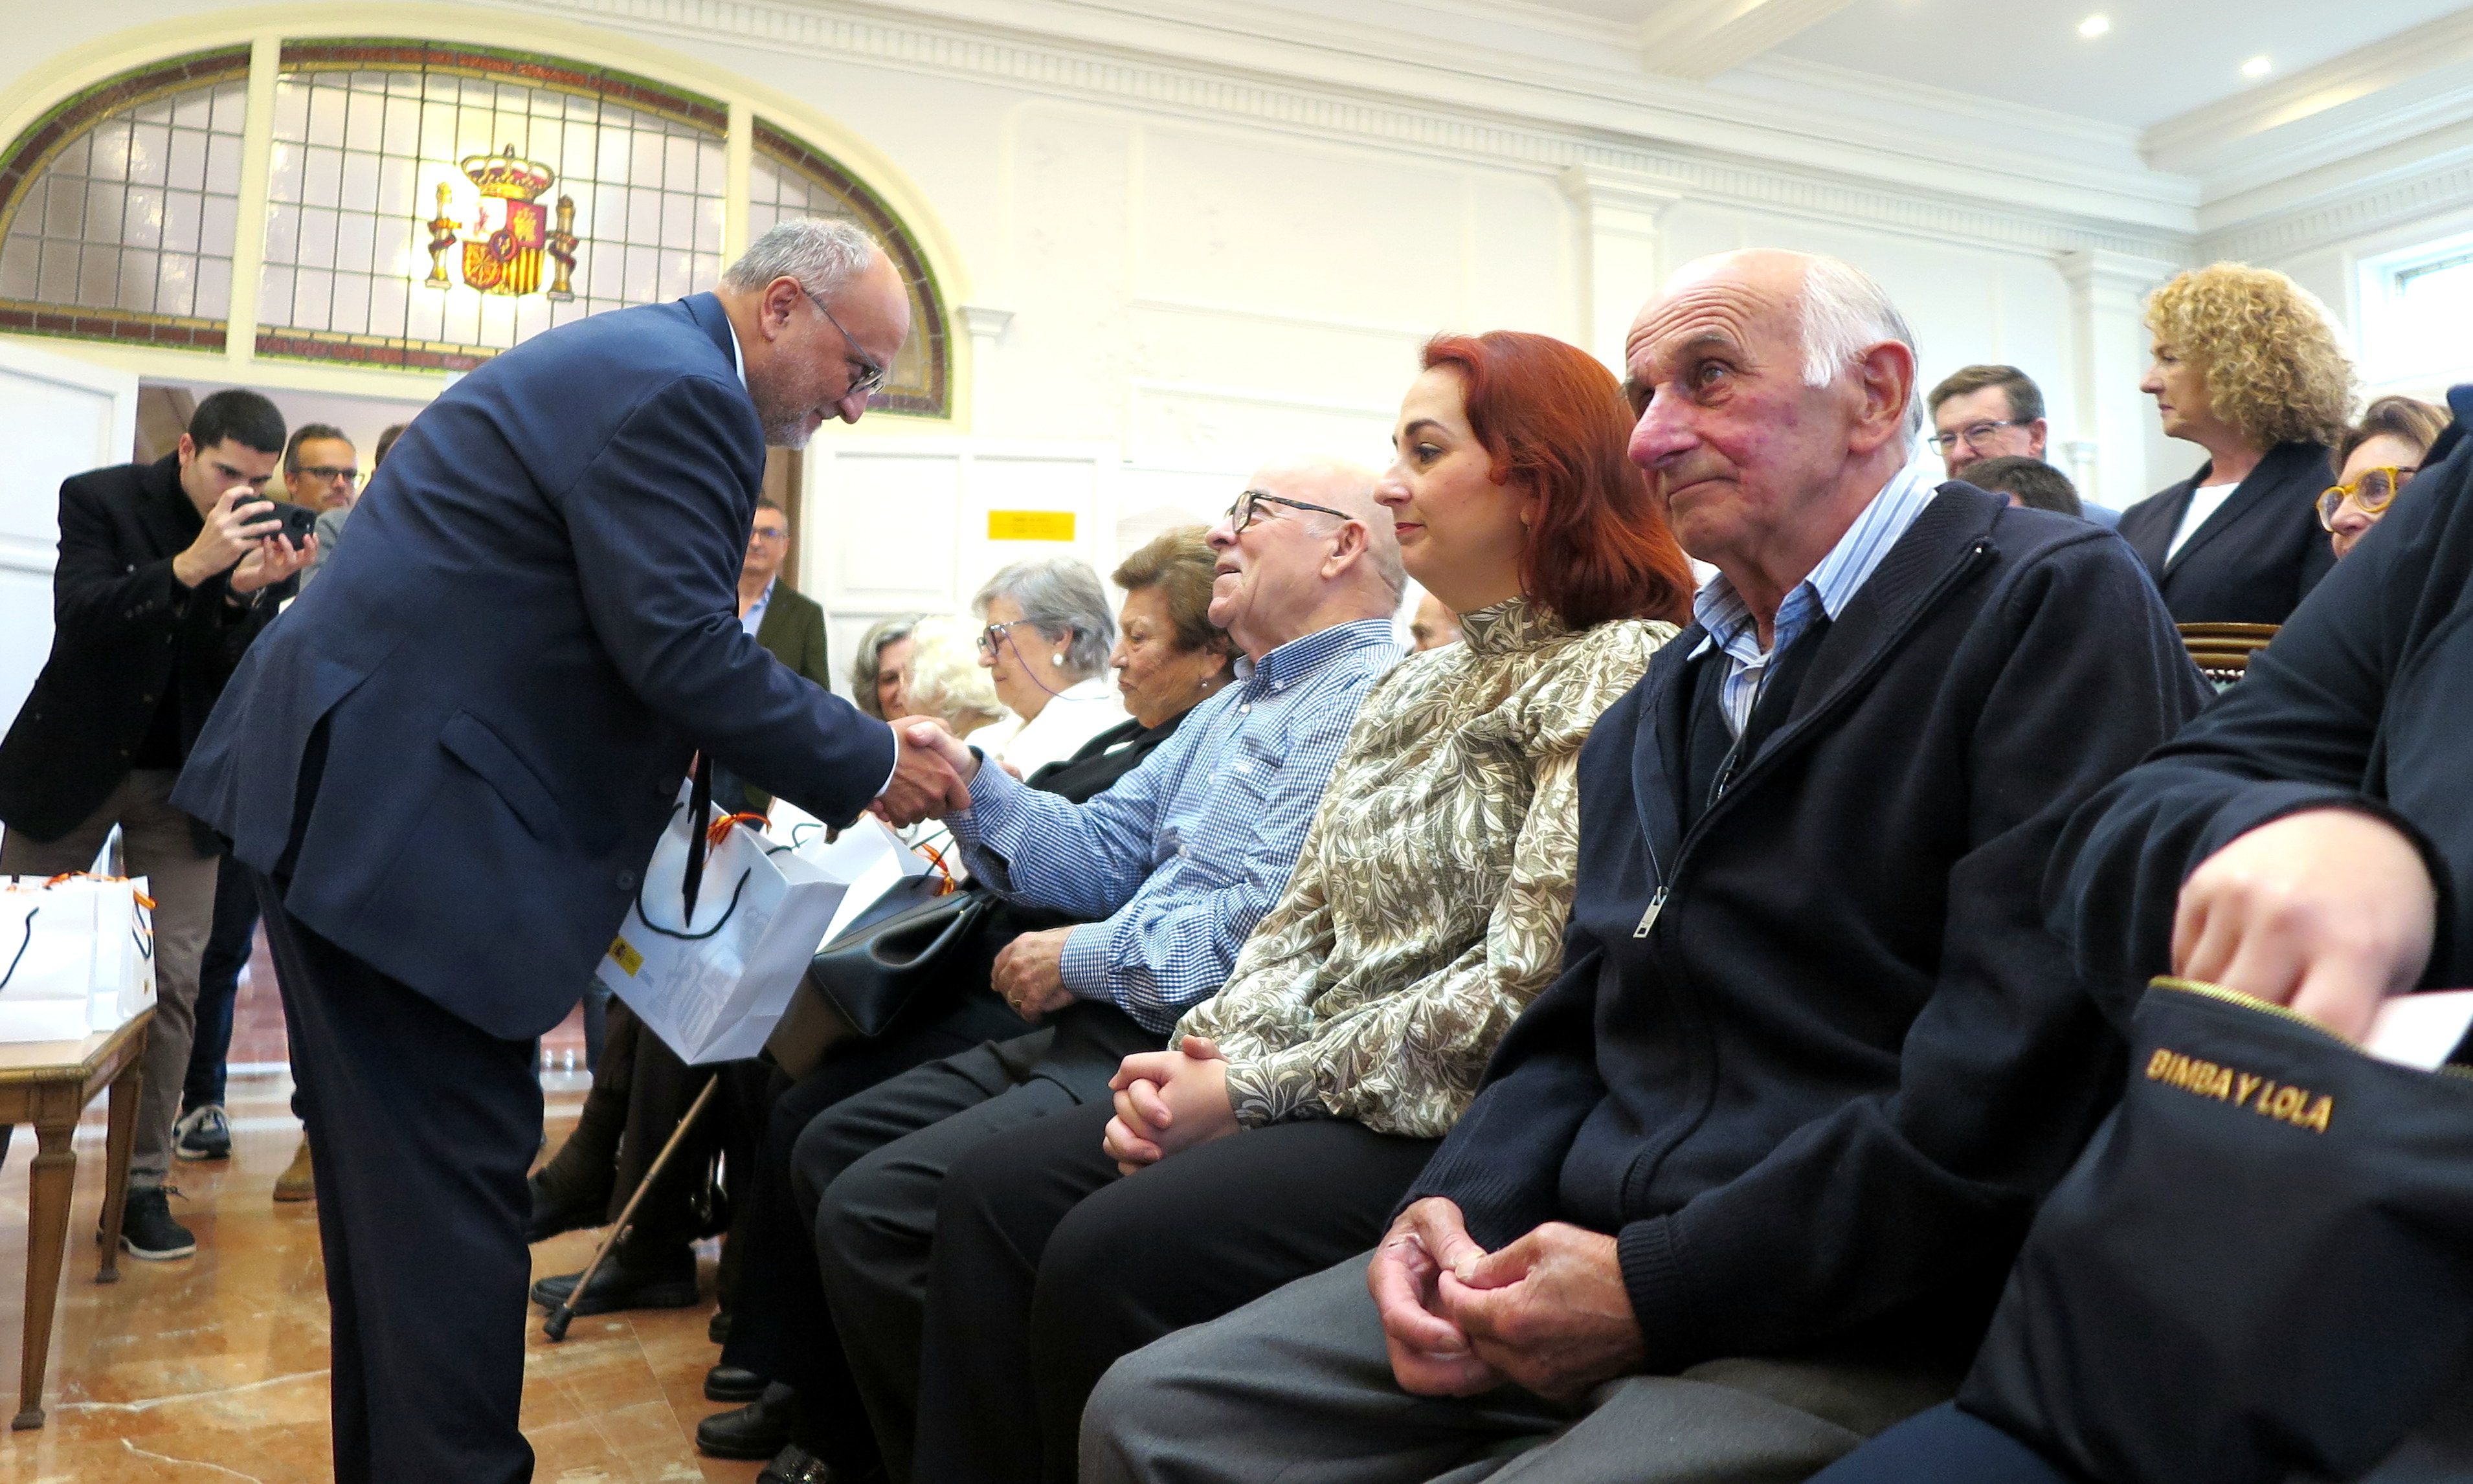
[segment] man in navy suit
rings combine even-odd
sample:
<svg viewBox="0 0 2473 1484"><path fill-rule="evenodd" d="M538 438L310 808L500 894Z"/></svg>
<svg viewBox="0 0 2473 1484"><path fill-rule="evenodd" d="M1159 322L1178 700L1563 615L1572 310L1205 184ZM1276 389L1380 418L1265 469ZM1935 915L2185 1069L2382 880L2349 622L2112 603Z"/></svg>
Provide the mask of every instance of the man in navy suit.
<svg viewBox="0 0 2473 1484"><path fill-rule="evenodd" d="M696 752L830 822L873 808L899 824L969 802L948 765L778 662L740 625L734 595L768 444L800 446L828 415L855 423L908 331L908 302L896 270L871 238L849 225L791 220L765 233L725 275L718 293L593 316L500 354L440 396L399 441L357 508L353 540L249 654L194 749L174 800L229 840L259 892L283 990L311 1137L333 1326L332 1408L336 1479L514 1483L530 1478L533 1453L517 1428L528 1264L526 1174L541 1127L533 1041L563 1019L621 921Z"/></svg>

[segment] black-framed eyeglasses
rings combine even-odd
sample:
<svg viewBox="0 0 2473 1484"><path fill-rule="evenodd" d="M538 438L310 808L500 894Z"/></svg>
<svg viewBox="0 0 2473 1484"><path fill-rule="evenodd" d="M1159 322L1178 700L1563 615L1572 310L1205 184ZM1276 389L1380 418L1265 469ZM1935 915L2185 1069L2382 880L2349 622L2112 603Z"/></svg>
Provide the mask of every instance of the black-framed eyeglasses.
<svg viewBox="0 0 2473 1484"><path fill-rule="evenodd" d="M995 655L1000 645L1004 642L1011 628L1032 623L1030 619L1020 619L1003 623L994 623L987 625L978 637L977 644L980 651L991 656Z"/></svg>
<svg viewBox="0 0 2473 1484"><path fill-rule="evenodd" d="M298 467L294 472L307 475L321 483L330 484L340 480L348 483L358 484L361 472L355 467L303 466Z"/></svg>
<svg viewBox="0 0 2473 1484"><path fill-rule="evenodd" d="M759 527L754 527L751 531L751 538L778 541L786 541L789 538L789 532L785 529L778 529Z"/></svg>
<svg viewBox="0 0 2473 1484"><path fill-rule="evenodd" d="M1265 504L1281 506L1292 509L1332 515L1343 520L1351 520L1358 518L1336 509L1275 495L1257 490L1243 491L1225 515L1234 534L1242 534L1261 516L1261 507Z"/></svg>
<svg viewBox="0 0 2473 1484"><path fill-rule="evenodd" d="M2028 425L2025 419L2002 420L1986 419L1971 423L1957 431L1935 433L1926 441L1938 451L1946 455L1959 440L1963 439L1972 447L1981 448L1984 441L2002 429Z"/></svg>
<svg viewBox="0 0 2473 1484"><path fill-rule="evenodd" d="M859 363L861 372L852 379L846 395L854 393L863 396L872 395L882 387L889 375L889 368L876 361L864 351L851 334L830 312L824 299L801 283L802 290L844 339L852 357Z"/></svg>

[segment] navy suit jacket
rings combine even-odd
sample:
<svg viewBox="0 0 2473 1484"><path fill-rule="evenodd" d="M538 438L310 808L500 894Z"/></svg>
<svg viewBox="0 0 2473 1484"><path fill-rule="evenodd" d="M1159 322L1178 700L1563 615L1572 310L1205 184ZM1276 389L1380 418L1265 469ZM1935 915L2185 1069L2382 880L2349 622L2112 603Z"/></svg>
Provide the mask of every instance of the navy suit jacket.
<svg viewBox="0 0 2473 1484"><path fill-rule="evenodd" d="M2279 624L2335 564L2332 544L2316 513L2316 499L2333 481L2327 447L2298 441L2271 448L2257 467L2168 562L2165 553L2197 488L2206 483L2213 465L2124 511L2116 530L2138 552L2176 622L2237 622Z"/></svg>
<svg viewBox="0 0 2473 1484"><path fill-rule="evenodd" d="M487 1032L511 1039L540 1035L564 1017L622 921L695 750L828 821L848 822L880 790L895 762L891 730L779 663L739 624L734 591L760 486L765 445L719 299L701 294L676 303L604 313L531 339L465 377L413 420L353 513L351 536L297 603L251 648L192 752L175 801L231 841L241 862L284 880L287 909L320 935Z"/></svg>

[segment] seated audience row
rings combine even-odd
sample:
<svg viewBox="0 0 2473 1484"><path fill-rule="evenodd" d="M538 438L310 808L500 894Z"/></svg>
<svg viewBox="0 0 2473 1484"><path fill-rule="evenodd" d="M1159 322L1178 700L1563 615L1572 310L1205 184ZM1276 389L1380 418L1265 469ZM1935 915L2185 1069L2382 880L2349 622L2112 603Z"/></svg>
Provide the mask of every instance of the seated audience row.
<svg viewBox="0 0 2473 1484"><path fill-rule="evenodd" d="M1971 367L1919 397L1911 334L1877 284L1834 258L1746 251L1687 265L1634 323L1623 385L1574 347L1518 332L1435 339L1404 400L1385 474L1325 461L1266 467L1209 534L1168 533L1122 567L1121 710L1096 659L1115 625L1093 573L1068 561L1012 565L980 591L974 662L954 620L893 620L868 635L856 673L876 709L953 767L970 796L945 818L974 882L1005 902L983 945L888 1030L773 1094L748 1212L740 1305L707 1394L748 1403L698 1430L708 1452L769 1459L763 1480L1258 1480L1696 1479L1963 1477L1993 1450L2029 1478L2047 1452L1951 1409L2033 1215L2118 1099L2129 1011L2149 973L2198 972L2360 1031L2369 1000L2318 1005L2308 975L2262 975L2226 944L2166 943L2172 891L2231 893L2239 866L2201 864L2226 843L2272 875L2295 848L2387 857L2338 823L2288 849L2269 811L2164 865L2131 848L2209 694L2173 621L2281 622L2411 480L2445 419L2425 404L2383 398L2347 429L2352 376L2322 309L2283 276L2223 263L2178 276L2149 301L2159 412L2210 463L2102 529L2045 451L2041 393L2014 367ZM1392 635L1405 574L1426 589L1405 660ZM2128 938L2116 909L2133 871L2143 883ZM2324 778L2323 814L2370 785ZM1693 594L1686 551L1717 569Z"/></svg>

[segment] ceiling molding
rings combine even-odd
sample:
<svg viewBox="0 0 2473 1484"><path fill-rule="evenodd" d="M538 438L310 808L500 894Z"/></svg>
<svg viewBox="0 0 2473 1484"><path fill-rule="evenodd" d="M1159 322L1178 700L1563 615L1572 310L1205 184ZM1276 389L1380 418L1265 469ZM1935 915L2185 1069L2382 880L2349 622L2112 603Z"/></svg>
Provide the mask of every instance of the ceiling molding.
<svg viewBox="0 0 2473 1484"><path fill-rule="evenodd" d="M2436 129L2473 117L2473 9L2429 22L2156 125L2142 139L2143 156L2157 170L2201 179L2208 203L2247 191L2301 172L2404 141Z"/></svg>
<svg viewBox="0 0 2473 1484"><path fill-rule="evenodd" d="M1476 159L1552 176L1573 165L1596 164L1664 179L1697 199L2041 255L2090 248L2177 258L2196 235L2188 183L2153 177L2109 188L2053 180L2069 164L2005 157L2005 174L1976 154L1935 157L1945 134L1873 127L1799 108L1747 109L1741 98L1642 74L1628 80L1634 92L1692 94L1695 110L1644 105L1559 68L1557 86L1504 77L1504 58L1480 52L1404 61L1395 38L1379 59L1266 38L1259 5L1236 11L1216 0L1152 0L1141 24L1099 25L1121 12L1077 0L922 0L971 14L958 20L832 0L493 0L492 8L566 15L642 33L751 45L929 74L978 78L1054 96L1103 100L1164 113L1227 119L1318 139L1351 138L1462 162ZM1063 17L1092 36L1023 30ZM1219 24L1241 15L1251 26L1243 43ZM1177 46L1170 54L1138 49L1127 37ZM1747 125L1744 112L1773 115Z"/></svg>
<svg viewBox="0 0 2473 1484"><path fill-rule="evenodd" d="M2339 190L2332 190L2269 214L2258 214L2204 233L2195 245L2202 260L2271 261L2461 211L2473 198L2473 126L2468 126L2454 147Z"/></svg>
<svg viewBox="0 0 2473 1484"><path fill-rule="evenodd" d="M1748 61L1844 9L1852 0L1666 0L1640 25L1637 36L1643 61L1650 71L1704 82Z"/></svg>

